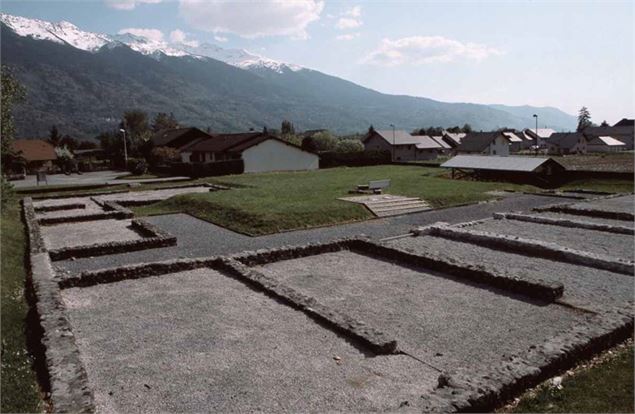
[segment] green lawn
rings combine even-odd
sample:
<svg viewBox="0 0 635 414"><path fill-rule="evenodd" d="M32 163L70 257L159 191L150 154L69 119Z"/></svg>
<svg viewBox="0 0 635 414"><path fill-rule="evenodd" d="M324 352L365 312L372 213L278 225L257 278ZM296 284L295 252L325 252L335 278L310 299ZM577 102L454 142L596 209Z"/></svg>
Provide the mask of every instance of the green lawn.
<svg viewBox="0 0 635 414"><path fill-rule="evenodd" d="M454 180L438 177L443 172L437 168L413 166L374 166L358 168L337 168L306 172L249 174L227 176L207 181L242 187L219 192L178 196L160 203L135 209L139 215L160 214L172 212L184 212L246 234L256 235L267 234L283 230L311 227L369 219L372 215L362 206L338 200L336 198L348 196L348 192L358 184L366 183L370 180L391 178L391 185L387 192L391 194L421 197L435 207L442 207L490 199L487 191L504 189L517 190L537 190L533 187L503 183Z"/></svg>
<svg viewBox="0 0 635 414"><path fill-rule="evenodd" d="M280 231L336 224L368 219L373 216L362 206L337 200L337 198L348 196L348 192L358 184L366 183L370 180L391 178L391 185L387 192L391 194L420 197L435 207L444 207L486 200L493 198L489 191L503 190L522 191L542 191L537 187L500 182L487 182L450 179L446 170L431 167L392 165L352 168L336 168L305 172L246 174L199 180L220 183L236 187L229 191L178 196L157 204L134 209L137 215L149 215L185 212L200 218L245 234L256 235L268 234ZM566 188L583 188L604 191L632 191L633 181L606 181L596 180L572 183Z"/></svg>
<svg viewBox="0 0 635 414"><path fill-rule="evenodd" d="M25 255L25 236L17 202L10 202L6 209L2 210L1 221L1 267L0 271L1 283L1 333L2 361L0 373L1 379L1 412L38 412L42 410L41 401L35 374L31 368L32 360L27 351L26 340L26 319L28 308L24 293L26 272L24 264Z"/></svg>
<svg viewBox="0 0 635 414"><path fill-rule="evenodd" d="M558 390L547 385L541 387L535 392L523 398L512 412L521 413L527 412L540 413L585 413L590 412L601 413L634 413L634 397L633 344L617 352L615 356L590 369L586 369L570 377L564 379L562 383L562 389Z"/></svg>

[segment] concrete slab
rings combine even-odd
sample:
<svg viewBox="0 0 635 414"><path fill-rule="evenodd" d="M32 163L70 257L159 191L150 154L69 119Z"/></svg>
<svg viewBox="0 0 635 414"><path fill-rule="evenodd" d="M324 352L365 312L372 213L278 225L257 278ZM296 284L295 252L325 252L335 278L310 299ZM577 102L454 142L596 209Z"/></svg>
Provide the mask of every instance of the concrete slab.
<svg viewBox="0 0 635 414"><path fill-rule="evenodd" d="M97 220L87 222L67 223L49 226L41 226L42 235L47 249L58 249L68 247L74 247L99 243L113 242L129 240L136 240L144 238L138 232L131 228L131 220Z"/></svg>
<svg viewBox="0 0 635 414"><path fill-rule="evenodd" d="M477 372L502 361L509 356L523 351L576 324L585 323L585 316L560 306L539 304L519 295L514 295L482 285L470 285L421 269L408 268L348 251L342 251L265 264L256 268L269 276L279 280L299 291L314 297L323 304L352 316L396 339L400 350L445 370L469 367Z"/></svg>
<svg viewBox="0 0 635 414"><path fill-rule="evenodd" d="M633 261L635 254L635 241L632 235L626 235L607 233L600 231L565 227L511 220L489 220L466 228L470 230L484 231L556 243L564 247Z"/></svg>
<svg viewBox="0 0 635 414"><path fill-rule="evenodd" d="M62 294L95 397L98 412L231 412L262 411L267 412L394 411L405 405L406 409L421 410L422 397L436 385L439 373L407 355L375 356L364 352L331 331L319 325L303 313L280 303L232 278L207 268L148 278L65 290Z"/></svg>
<svg viewBox="0 0 635 414"><path fill-rule="evenodd" d="M440 237L423 236L403 238L386 242L387 246L403 249L418 254L429 254L461 262L476 263L487 268L507 272L512 275L563 283L565 287L563 296L561 300L567 303L600 313L610 312L617 309L633 314L633 299L635 295L635 288L632 277L603 270L517 254L504 252L472 244L449 240Z"/></svg>

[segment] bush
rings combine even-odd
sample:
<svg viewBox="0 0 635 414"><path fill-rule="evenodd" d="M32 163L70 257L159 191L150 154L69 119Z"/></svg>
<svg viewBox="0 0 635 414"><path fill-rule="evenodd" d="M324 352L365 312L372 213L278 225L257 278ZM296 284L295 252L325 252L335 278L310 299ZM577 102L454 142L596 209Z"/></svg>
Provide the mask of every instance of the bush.
<svg viewBox="0 0 635 414"><path fill-rule="evenodd" d="M337 144L337 139L328 132L321 132L306 138L302 141L302 148L307 151L312 152L318 152L333 151Z"/></svg>
<svg viewBox="0 0 635 414"><path fill-rule="evenodd" d="M173 148L167 147L156 147L151 150L151 157L150 157L152 165L164 165L168 164L172 162L180 162L180 154L178 150Z"/></svg>
<svg viewBox="0 0 635 414"><path fill-rule="evenodd" d="M346 139L344 140L340 140L337 144L335 148L335 152L340 153L358 153L364 151L364 145L359 140L353 139Z"/></svg>
<svg viewBox="0 0 635 414"><path fill-rule="evenodd" d="M127 170L133 174L136 175L142 175L146 173L147 169L147 164L144 159L136 158L129 158L127 162Z"/></svg>
<svg viewBox="0 0 635 414"><path fill-rule="evenodd" d="M178 176L203 177L217 176L235 174L242 174L244 171L244 163L242 159L238 159L236 160L222 161L210 163L180 163L182 162L173 163L168 167L155 167L154 172L168 174Z"/></svg>
<svg viewBox="0 0 635 414"><path fill-rule="evenodd" d="M353 167L386 164L390 164L391 160L391 155L389 151L367 151L342 153L332 151L328 152L320 153L320 168L328 168L342 166L351 166Z"/></svg>

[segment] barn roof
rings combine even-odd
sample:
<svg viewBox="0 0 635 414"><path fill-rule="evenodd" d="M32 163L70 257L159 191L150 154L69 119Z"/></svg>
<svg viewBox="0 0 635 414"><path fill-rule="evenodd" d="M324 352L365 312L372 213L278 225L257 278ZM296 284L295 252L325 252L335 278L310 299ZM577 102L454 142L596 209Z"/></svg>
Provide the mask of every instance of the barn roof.
<svg viewBox="0 0 635 414"><path fill-rule="evenodd" d="M549 162L559 164L551 158L528 157L516 156L505 156L465 155L458 155L443 163L440 167L449 168L456 168L503 171L528 172L532 172L545 163Z"/></svg>

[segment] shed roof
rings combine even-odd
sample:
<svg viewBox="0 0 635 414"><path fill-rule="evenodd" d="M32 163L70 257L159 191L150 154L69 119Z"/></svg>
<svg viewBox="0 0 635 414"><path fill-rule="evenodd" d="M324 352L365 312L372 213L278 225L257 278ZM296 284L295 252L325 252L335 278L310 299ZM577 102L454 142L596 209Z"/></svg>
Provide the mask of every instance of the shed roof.
<svg viewBox="0 0 635 414"><path fill-rule="evenodd" d="M19 153L22 157L28 161L48 161L57 159L54 146L47 141L35 139L22 139L18 140L15 140L12 144L14 150Z"/></svg>
<svg viewBox="0 0 635 414"><path fill-rule="evenodd" d="M503 171L530 172L535 170L546 162L560 164L550 158L511 156L506 156L466 155L457 155L441 165L441 167L448 168L456 168Z"/></svg>

